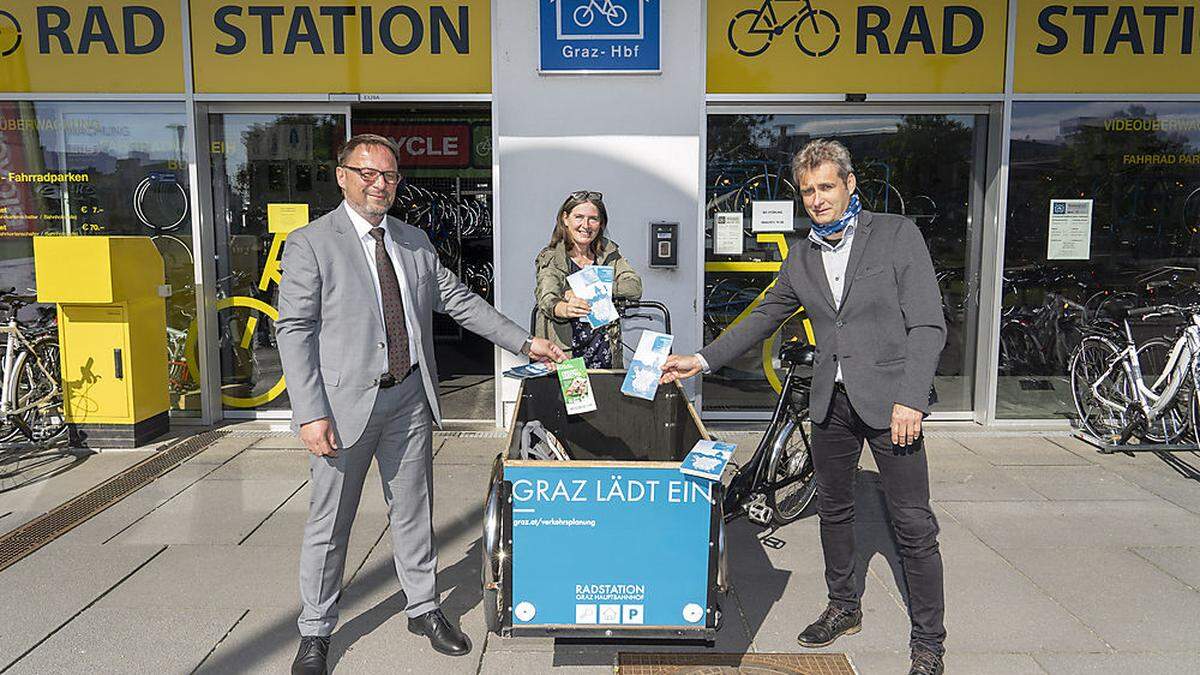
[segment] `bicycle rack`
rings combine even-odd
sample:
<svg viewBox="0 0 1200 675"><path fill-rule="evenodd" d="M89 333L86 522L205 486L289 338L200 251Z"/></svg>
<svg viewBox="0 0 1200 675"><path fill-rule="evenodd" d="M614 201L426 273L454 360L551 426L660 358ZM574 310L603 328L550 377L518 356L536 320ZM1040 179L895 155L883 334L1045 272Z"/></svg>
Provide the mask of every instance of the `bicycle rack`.
<svg viewBox="0 0 1200 675"><path fill-rule="evenodd" d="M1188 451L1195 452L1200 450L1200 446L1195 442L1187 443L1142 443L1135 440L1122 444L1108 441L1096 437L1081 430L1075 430L1074 437L1096 448L1101 454L1164 452L1181 452Z"/></svg>

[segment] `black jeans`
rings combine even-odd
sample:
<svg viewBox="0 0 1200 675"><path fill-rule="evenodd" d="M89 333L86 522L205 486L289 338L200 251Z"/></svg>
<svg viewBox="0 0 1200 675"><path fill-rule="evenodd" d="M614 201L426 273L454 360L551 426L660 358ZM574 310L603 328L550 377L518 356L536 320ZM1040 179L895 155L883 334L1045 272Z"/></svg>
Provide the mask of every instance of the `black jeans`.
<svg viewBox="0 0 1200 675"><path fill-rule="evenodd" d="M907 584L909 612L912 628L910 644L942 653L945 636L944 615L943 566L937 539L939 529L930 505L927 461L922 440L905 448L893 447L889 429L869 428L853 409L845 392L839 384L835 390L827 420L812 427L813 459L817 484L821 539L826 567L825 574L831 603L849 610L858 609L860 601L854 582L856 559L854 531L854 479L864 440L869 444L880 472L881 481Z"/></svg>

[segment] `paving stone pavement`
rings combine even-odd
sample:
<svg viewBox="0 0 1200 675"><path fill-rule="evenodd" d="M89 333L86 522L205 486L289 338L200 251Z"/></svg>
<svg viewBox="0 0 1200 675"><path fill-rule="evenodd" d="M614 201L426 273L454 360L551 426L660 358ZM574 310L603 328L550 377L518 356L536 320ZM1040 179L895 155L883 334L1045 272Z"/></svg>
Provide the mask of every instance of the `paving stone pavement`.
<svg viewBox="0 0 1200 675"><path fill-rule="evenodd" d="M952 426L935 428L928 440L931 488L946 568L947 673L1200 673L1200 645L1195 628L1200 612L1200 485L1153 455L1104 456L1066 435L962 432ZM307 458L289 434L238 431L0 574L0 672L285 673L296 648L298 546L308 505ZM503 431L438 433L435 439L435 515L443 607L471 637L473 653L457 660L440 656L406 630L403 592L395 576L378 473L369 474L349 551L339 627L333 637L330 663L335 673L610 673L617 651L652 647L499 637L485 632L479 584L481 504L490 464L505 442ZM823 608L825 592L816 518L810 515L772 534L786 544L774 550L759 543L760 530L739 519L728 526L732 591L722 601L725 616L716 651L798 652L794 635ZM860 673L906 673L908 624L900 565L882 502L878 474L868 452L858 477L856 514L865 629L827 649L847 653ZM63 459L44 475L0 485L0 532L12 529L151 454L144 450ZM759 436L754 432L717 430L747 457ZM1179 458L1200 468L1200 456L1183 454Z"/></svg>

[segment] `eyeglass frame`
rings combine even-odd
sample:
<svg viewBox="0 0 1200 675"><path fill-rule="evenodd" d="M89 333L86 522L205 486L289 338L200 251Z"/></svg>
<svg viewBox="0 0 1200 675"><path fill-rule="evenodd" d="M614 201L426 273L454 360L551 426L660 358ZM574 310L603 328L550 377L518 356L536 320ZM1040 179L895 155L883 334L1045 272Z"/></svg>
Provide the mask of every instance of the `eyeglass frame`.
<svg viewBox="0 0 1200 675"><path fill-rule="evenodd" d="M352 171L358 175L361 180L368 185L373 185L381 175L384 179L385 184L392 185L397 185L403 181L403 175L398 171L383 171L369 167L357 167L343 164L338 167ZM368 179L364 172L373 172L377 174L374 179ZM387 176L389 173L395 175L395 181L390 181Z"/></svg>

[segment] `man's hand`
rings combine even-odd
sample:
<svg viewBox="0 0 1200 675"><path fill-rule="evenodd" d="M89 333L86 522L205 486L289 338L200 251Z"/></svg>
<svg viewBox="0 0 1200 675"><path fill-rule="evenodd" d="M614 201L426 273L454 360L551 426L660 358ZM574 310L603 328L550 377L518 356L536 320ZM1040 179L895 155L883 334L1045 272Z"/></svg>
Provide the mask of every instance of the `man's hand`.
<svg viewBox="0 0 1200 675"><path fill-rule="evenodd" d="M568 289L563 296L564 300L558 303L555 307L555 313L560 318L568 319L581 318L588 315L590 311L590 302L576 296L572 291Z"/></svg>
<svg viewBox="0 0 1200 675"><path fill-rule="evenodd" d="M916 442L921 433L921 428L923 413L920 411L895 402L893 409L891 423L891 439L893 444L904 447Z"/></svg>
<svg viewBox="0 0 1200 675"><path fill-rule="evenodd" d="M310 453L319 457L337 457L337 448L332 421L328 418L323 418L300 425L300 437Z"/></svg>
<svg viewBox="0 0 1200 675"><path fill-rule="evenodd" d="M549 340L542 338L534 338L530 344L528 357L532 360L544 363L549 362L560 363L566 359L566 355L559 347Z"/></svg>
<svg viewBox="0 0 1200 675"><path fill-rule="evenodd" d="M660 384L664 384L693 377L701 372L702 364L699 358L695 354L682 356L671 354L662 367L663 374L660 378Z"/></svg>

